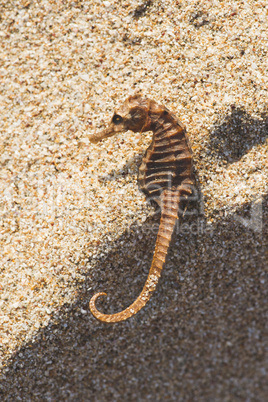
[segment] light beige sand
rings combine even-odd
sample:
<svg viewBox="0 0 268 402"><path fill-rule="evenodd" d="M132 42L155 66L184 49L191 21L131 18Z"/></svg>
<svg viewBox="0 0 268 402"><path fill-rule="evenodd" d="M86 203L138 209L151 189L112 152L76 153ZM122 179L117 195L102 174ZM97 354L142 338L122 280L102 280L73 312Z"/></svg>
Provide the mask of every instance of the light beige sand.
<svg viewBox="0 0 268 402"><path fill-rule="evenodd" d="M2 400L112 400L241 401L264 401L265 392L265 324L267 251L268 125L268 56L268 5L266 1L47 1L0 1L0 206L0 267L0 341L2 365ZM111 138L99 145L90 144L87 136L110 120L114 108L136 91L165 104L186 125L194 154L195 168L202 198L198 205L199 216L185 217L184 226L178 227L161 282L147 307L128 322L112 326L99 323L90 314L87 303L96 291L106 291L111 297L100 308L108 312L120 311L134 300L141 289L150 266L158 221L137 185L138 166L152 134L139 135L130 133Z"/></svg>

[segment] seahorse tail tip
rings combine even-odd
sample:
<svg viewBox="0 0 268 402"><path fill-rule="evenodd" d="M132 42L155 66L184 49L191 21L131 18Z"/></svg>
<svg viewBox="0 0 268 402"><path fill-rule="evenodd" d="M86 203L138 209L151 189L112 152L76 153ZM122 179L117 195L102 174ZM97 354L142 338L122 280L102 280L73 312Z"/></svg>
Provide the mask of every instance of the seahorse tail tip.
<svg viewBox="0 0 268 402"><path fill-rule="evenodd" d="M89 306L91 312L97 319L100 314L101 314L97 309L95 304L97 299L101 296L106 296L108 295L104 292L100 292L98 293L97 293L90 299Z"/></svg>
<svg viewBox="0 0 268 402"><path fill-rule="evenodd" d="M89 307L91 312L94 317L100 321L108 323L112 323L119 322L127 318L129 317L127 316L125 316L120 313L114 314L106 314L102 313L97 309L95 304L97 299L101 296L106 296L108 295L104 292L99 292L92 297L89 303Z"/></svg>

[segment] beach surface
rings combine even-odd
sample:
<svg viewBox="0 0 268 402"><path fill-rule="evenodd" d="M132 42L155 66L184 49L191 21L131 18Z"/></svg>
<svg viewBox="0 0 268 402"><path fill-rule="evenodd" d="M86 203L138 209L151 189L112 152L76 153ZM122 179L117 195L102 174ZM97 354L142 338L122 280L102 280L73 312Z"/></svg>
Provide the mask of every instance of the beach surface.
<svg viewBox="0 0 268 402"><path fill-rule="evenodd" d="M0 369L0 400L8 401L260 401L267 400L267 277L268 253L268 6L266 1L132 1L104 1L0 0ZM183 218L179 219L162 276L152 299L135 317L118 324L100 323L90 314L88 303L93 294L103 290L109 296L99 300L97 306L102 312L115 313L129 306L140 293L150 268L160 218L139 189L137 182L138 167L153 133L121 134L95 145L90 143L89 136L109 122L115 109L129 96L138 92L163 104L177 116L186 127L192 149L197 186L196 199Z"/></svg>

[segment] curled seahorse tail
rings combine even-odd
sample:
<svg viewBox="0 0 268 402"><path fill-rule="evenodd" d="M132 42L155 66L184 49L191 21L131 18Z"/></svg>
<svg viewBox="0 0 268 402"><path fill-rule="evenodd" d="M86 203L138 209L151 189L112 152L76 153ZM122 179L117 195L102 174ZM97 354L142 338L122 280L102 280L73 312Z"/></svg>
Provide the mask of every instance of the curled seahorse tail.
<svg viewBox="0 0 268 402"><path fill-rule="evenodd" d="M108 295L104 292L98 292L100 293L96 293L91 299L89 303L90 310L94 316L98 319L100 319L100 317L99 316L103 315L97 309L95 304L97 299L102 296L106 296Z"/></svg>
<svg viewBox="0 0 268 402"><path fill-rule="evenodd" d="M90 301L89 306L92 313L95 317L101 321L109 323L119 322L128 319L134 315L146 305L155 289L161 274L165 261L177 217L179 201L179 197L178 192L174 192L170 190L165 190L162 195L162 211L155 249L151 266L146 282L138 298L126 309L116 314L104 314L98 311L95 305L96 300L99 296L107 294L101 292L94 295Z"/></svg>

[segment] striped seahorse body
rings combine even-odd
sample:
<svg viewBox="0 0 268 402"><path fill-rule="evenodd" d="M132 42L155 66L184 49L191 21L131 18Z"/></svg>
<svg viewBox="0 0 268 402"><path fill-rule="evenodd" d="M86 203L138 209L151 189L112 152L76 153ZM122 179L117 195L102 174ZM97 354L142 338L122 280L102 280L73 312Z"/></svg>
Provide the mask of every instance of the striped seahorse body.
<svg viewBox="0 0 268 402"><path fill-rule="evenodd" d="M98 319L105 322L117 322L122 321L136 314L148 301L158 282L166 258L172 235L178 215L178 211L181 200L189 196L195 183L192 171L192 157L185 130L181 123L168 109L152 100L136 95L127 99L122 106L114 115L108 128L100 133L91 136L91 142L97 142L116 133L131 130L135 132L153 131L153 139L145 154L140 167L138 180L141 188L149 198L154 199L161 208L161 218L151 267L145 284L138 298L127 308L119 313L111 314L104 314L98 311L95 305L96 300L100 295L107 295L102 292L94 295L90 301L90 309L93 315Z"/></svg>

